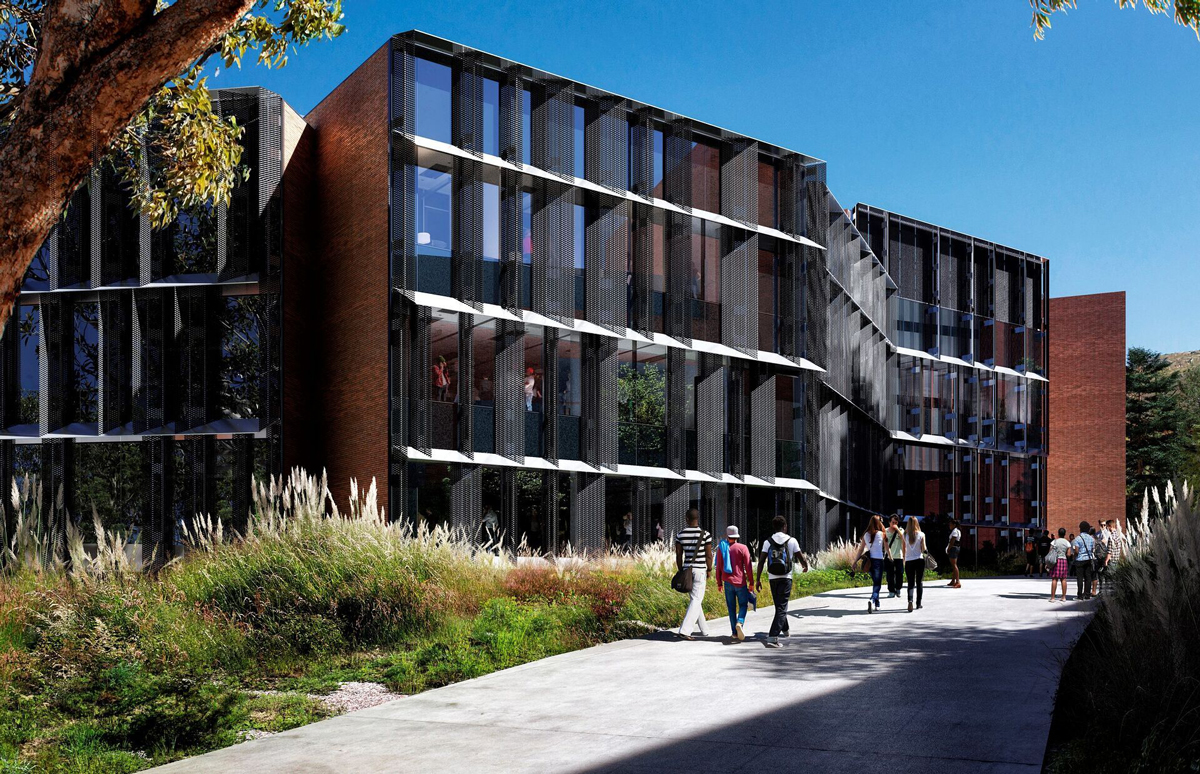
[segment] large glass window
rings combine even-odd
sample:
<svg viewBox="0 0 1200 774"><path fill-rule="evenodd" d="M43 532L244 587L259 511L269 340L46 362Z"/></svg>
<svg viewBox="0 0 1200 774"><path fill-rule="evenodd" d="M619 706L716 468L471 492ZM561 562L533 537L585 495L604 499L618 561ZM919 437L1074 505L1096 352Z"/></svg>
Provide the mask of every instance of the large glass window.
<svg viewBox="0 0 1200 774"><path fill-rule="evenodd" d="M224 297L222 314L220 318L221 334L221 351L219 409L224 418L238 420L252 420L263 417L261 375L263 367L261 345L261 332L265 326L266 299L257 295ZM256 430L258 425L244 429Z"/></svg>
<svg viewBox="0 0 1200 774"><path fill-rule="evenodd" d="M543 435L545 368L545 349L544 330L543 326L529 325L524 335L524 347L525 369L523 383L526 414L525 425L526 456L540 457L544 455Z"/></svg>
<svg viewBox="0 0 1200 774"><path fill-rule="evenodd" d="M473 351L472 398L473 437L476 452L497 452L494 435L495 407L494 385L495 381L496 337L496 322L489 317L476 321L470 332ZM513 454L519 450L512 450Z"/></svg>
<svg viewBox="0 0 1200 774"><path fill-rule="evenodd" d="M717 146L702 142L693 142L691 153L693 178L692 183L693 206L709 212L720 213L720 151Z"/></svg>
<svg viewBox="0 0 1200 774"><path fill-rule="evenodd" d="M776 416L777 476L796 478L804 478L803 453L803 415L802 388L798 378L781 375L776 375Z"/></svg>
<svg viewBox="0 0 1200 774"><path fill-rule="evenodd" d="M98 417L99 338L98 333L99 305L93 301L74 305L73 324L73 361L75 406L74 411L74 418L76 422L91 426L91 432L96 432Z"/></svg>
<svg viewBox="0 0 1200 774"><path fill-rule="evenodd" d="M459 334L459 318L458 313L434 310L430 330L430 355L431 359L430 392L430 428L433 447L453 449L457 447L458 429L458 417L459 363L458 356Z"/></svg>
<svg viewBox="0 0 1200 774"><path fill-rule="evenodd" d="M16 425L25 425L36 435L39 422L39 385L40 335L39 331L40 309L35 305L20 305L17 310L19 353L19 389Z"/></svg>
<svg viewBox="0 0 1200 774"><path fill-rule="evenodd" d="M652 135L652 195L656 198L663 198L664 162L664 136L662 130L654 129Z"/></svg>
<svg viewBox="0 0 1200 774"><path fill-rule="evenodd" d="M585 107L576 104L573 108L573 121L574 151L573 167L575 178L585 178L585 157L586 135L585 129L586 121Z"/></svg>
<svg viewBox="0 0 1200 774"><path fill-rule="evenodd" d="M574 306L576 318L581 319L585 317L585 302L586 284L585 280L586 244L586 234L587 220L585 206L575 203L573 214L574 219L573 228L574 241L573 248L573 257L574 275L573 279L574 291Z"/></svg>
<svg viewBox="0 0 1200 774"><path fill-rule="evenodd" d="M451 514L451 490L452 476L451 465L430 463L431 464L408 463L408 482L410 489L410 507L416 515L418 523L428 529L440 526L445 527L450 524Z"/></svg>
<svg viewBox="0 0 1200 774"><path fill-rule="evenodd" d="M168 267L164 272L167 276L201 274L215 274L218 269L218 210L210 203L204 203L180 211L178 216L159 239L165 239L170 253Z"/></svg>
<svg viewBox="0 0 1200 774"><path fill-rule="evenodd" d="M452 72L450 67L418 57L415 61L416 91L415 97L416 107L416 133L423 137L448 143L452 143Z"/></svg>
<svg viewBox="0 0 1200 774"><path fill-rule="evenodd" d="M775 253L768 250L760 249L758 259L758 308L759 318L758 349L773 352L777 350L776 339L778 267Z"/></svg>
<svg viewBox="0 0 1200 774"><path fill-rule="evenodd" d="M495 304L499 302L500 230L499 216L500 208L500 190L497 184L484 181L483 186L483 251L482 280L483 302Z"/></svg>
<svg viewBox="0 0 1200 774"><path fill-rule="evenodd" d="M522 162L528 164L532 163L532 138L531 134L532 124L532 95L530 91L522 89L521 96L521 113L522 129L521 133L522 143Z"/></svg>
<svg viewBox="0 0 1200 774"><path fill-rule="evenodd" d="M416 206L416 251L418 256L417 275L418 290L445 295L452 295L451 251L452 247L452 176L448 168L433 168L417 166Z"/></svg>
<svg viewBox="0 0 1200 774"><path fill-rule="evenodd" d="M483 153L491 155L498 155L500 147L500 117L499 98L500 86L498 81L488 78L483 78L483 123L484 127L483 142Z"/></svg>
<svg viewBox="0 0 1200 774"><path fill-rule="evenodd" d="M558 422L558 452L561 459L579 459L581 430L580 426L582 410L581 337L579 333L561 333L556 345L558 396L558 408L560 415Z"/></svg>
<svg viewBox="0 0 1200 774"><path fill-rule="evenodd" d="M623 345L618 354L618 398L619 422L618 433L620 460L625 464L660 466L665 465L665 440L667 379L666 374L666 348L660 345L632 345Z"/></svg>
<svg viewBox="0 0 1200 774"><path fill-rule="evenodd" d="M759 224L764 226L773 227L777 226L777 170L772 162L760 160L758 166L758 196Z"/></svg>
<svg viewBox="0 0 1200 774"><path fill-rule="evenodd" d="M521 307L530 310L532 301L532 256L533 252L532 235L533 196L531 192L521 191L521 198L522 261L521 270Z"/></svg>
<svg viewBox="0 0 1200 774"><path fill-rule="evenodd" d="M104 442L100 443L77 443L75 449L74 474L74 495L76 512L83 516L82 526L90 535L92 523L91 514L95 511L104 529L128 535L140 525L144 499L142 444L135 442Z"/></svg>

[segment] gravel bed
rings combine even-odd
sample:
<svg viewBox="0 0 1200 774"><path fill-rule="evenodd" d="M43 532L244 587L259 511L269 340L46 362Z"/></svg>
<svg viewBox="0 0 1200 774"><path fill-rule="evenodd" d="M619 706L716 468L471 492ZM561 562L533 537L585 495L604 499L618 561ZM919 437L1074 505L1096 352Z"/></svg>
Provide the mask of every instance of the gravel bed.
<svg viewBox="0 0 1200 774"><path fill-rule="evenodd" d="M367 682L341 682L336 690L328 694L305 694L309 698L319 701L338 714L369 708L402 697L403 694L393 693L382 684ZM267 689L248 692L254 695L282 695L290 692Z"/></svg>

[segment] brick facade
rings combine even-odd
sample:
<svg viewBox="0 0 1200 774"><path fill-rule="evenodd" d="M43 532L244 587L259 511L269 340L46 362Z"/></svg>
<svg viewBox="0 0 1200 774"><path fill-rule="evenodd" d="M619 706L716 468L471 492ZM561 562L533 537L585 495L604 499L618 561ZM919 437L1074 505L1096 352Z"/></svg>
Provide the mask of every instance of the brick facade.
<svg viewBox="0 0 1200 774"><path fill-rule="evenodd" d="M1077 533L1079 521L1123 519L1125 510L1125 292L1051 298L1049 313L1050 328L1049 349L1050 408L1047 512L1049 529L1056 531L1060 526Z"/></svg>
<svg viewBox="0 0 1200 774"><path fill-rule="evenodd" d="M310 112L305 118L317 131L314 199L322 219L314 243L320 280L310 313L319 319L321 335L308 362L321 369L318 399L321 409L303 420L317 424L320 446L331 489L340 509L346 506L352 476L365 492L374 478L382 507L387 508L388 480L388 184L388 45L384 45Z"/></svg>

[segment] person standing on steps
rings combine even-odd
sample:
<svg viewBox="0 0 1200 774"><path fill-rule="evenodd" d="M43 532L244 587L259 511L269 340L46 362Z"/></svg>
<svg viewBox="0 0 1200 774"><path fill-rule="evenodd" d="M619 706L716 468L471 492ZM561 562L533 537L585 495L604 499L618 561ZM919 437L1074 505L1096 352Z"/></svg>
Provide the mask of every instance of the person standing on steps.
<svg viewBox="0 0 1200 774"><path fill-rule="evenodd" d="M905 566L903 539L903 531L899 525L899 519L898 515L892 515L885 535L887 546L885 559L889 597L898 598L904 586L904 564Z"/></svg>
<svg viewBox="0 0 1200 774"><path fill-rule="evenodd" d="M763 543L758 563L756 577L756 587L762 589L762 574L765 565L768 572L769 585L774 603L774 615L766 643L768 647L780 647L779 637L789 637L789 626L787 612L792 586L792 571L794 563L801 562L804 572L808 572L809 566L807 559L801 551L797 541L786 533L787 521L783 516L776 515L771 524L775 532Z"/></svg>
<svg viewBox="0 0 1200 774"><path fill-rule="evenodd" d="M923 586L923 579L926 563L924 557L927 550L925 534L921 531L917 517L909 515L903 539L904 566L908 587L908 612L914 612L914 585L916 593L916 609L922 608Z"/></svg>
<svg viewBox="0 0 1200 774"><path fill-rule="evenodd" d="M881 515L876 514L871 516L867 530L863 536L859 551L859 557L868 559L873 588L871 597L867 605L867 612L871 613L879 609L879 596L882 579L885 544L884 528Z"/></svg>
<svg viewBox="0 0 1200 774"><path fill-rule="evenodd" d="M1094 557L1095 539L1090 533L1091 529L1089 523L1085 521L1079 524L1080 533L1072 543L1072 553L1075 559L1077 586L1077 599L1089 600L1092 596L1092 580L1094 572Z"/></svg>
<svg viewBox="0 0 1200 774"><path fill-rule="evenodd" d="M1052 542L1047 557L1047 562L1051 567L1050 577L1051 581L1051 593L1050 602L1054 602L1058 585L1060 581L1062 586L1061 601L1066 602L1067 579L1069 574L1068 557L1072 545L1065 539L1066 531L1063 527L1058 529L1058 538Z"/></svg>
<svg viewBox="0 0 1200 774"><path fill-rule="evenodd" d="M687 526L677 534L675 544L677 569L690 568L692 575L692 585L688 606L678 632L681 638L687 640L695 639L691 636L693 625L698 626L701 636L708 636L709 632L705 618L703 603L707 578L713 568L713 550L711 534L699 526L699 513L697 508L690 508L686 515Z"/></svg>
<svg viewBox="0 0 1200 774"><path fill-rule="evenodd" d="M754 589L751 578L752 568L752 559L749 549L739 541L740 535L737 526L729 525L726 531L726 538L720 545L716 563L716 579L718 591L724 593L733 636L737 642L745 641L744 625L749 603L750 594Z"/></svg>
<svg viewBox="0 0 1200 774"><path fill-rule="evenodd" d="M958 560L961 548L961 532L959 528L959 523L957 519L951 518L949 523L951 528L948 544L946 549L947 557L951 567L952 575L951 581L947 586L951 588L961 588L961 583L958 565Z"/></svg>

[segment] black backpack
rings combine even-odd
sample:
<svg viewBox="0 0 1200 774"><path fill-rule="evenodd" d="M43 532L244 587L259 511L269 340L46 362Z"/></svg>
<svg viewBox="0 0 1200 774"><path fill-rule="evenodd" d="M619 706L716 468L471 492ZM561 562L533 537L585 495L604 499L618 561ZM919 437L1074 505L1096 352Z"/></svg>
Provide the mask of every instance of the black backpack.
<svg viewBox="0 0 1200 774"><path fill-rule="evenodd" d="M773 538L768 538L770 546L768 553L767 569L770 574L779 575L789 575L791 571L788 547L790 539L786 539L781 543L776 543Z"/></svg>

